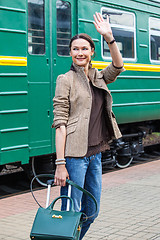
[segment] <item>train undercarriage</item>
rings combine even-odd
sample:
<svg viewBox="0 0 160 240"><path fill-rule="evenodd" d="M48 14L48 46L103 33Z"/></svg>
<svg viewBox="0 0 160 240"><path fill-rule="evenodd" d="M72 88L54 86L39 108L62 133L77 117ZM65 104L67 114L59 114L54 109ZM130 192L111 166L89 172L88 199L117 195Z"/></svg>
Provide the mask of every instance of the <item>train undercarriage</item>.
<svg viewBox="0 0 160 240"><path fill-rule="evenodd" d="M156 121L152 121L137 123L124 124L120 126L120 127L122 134L122 138L114 141L111 145L111 149L110 150L103 153L102 164L103 166L109 163L112 167L116 166L120 168L125 168L129 166L134 158L135 157L142 155L144 152L144 148L150 146L160 144L160 121L158 120Z"/></svg>
<svg viewBox="0 0 160 240"><path fill-rule="evenodd" d="M155 121L151 121L138 123L134 123L119 125L122 133L122 139L114 140L111 145L111 149L106 151L102 153L102 167L111 167L126 168L132 163L133 159L143 155L146 147L160 144L160 121L159 120ZM54 171L55 167L54 161L56 157L54 153L52 156L45 156L39 160L38 157L32 158L30 166L31 171L34 175L36 174L49 172L50 173Z"/></svg>
<svg viewBox="0 0 160 240"><path fill-rule="evenodd" d="M160 120L152 121L137 123L133 123L120 125L120 129L122 133L122 138L117 140L113 141L110 146L110 150L108 150L102 153L102 168L111 167L126 168L132 163L133 159L143 155L146 147L150 146L154 146L160 144ZM48 173L54 173L55 169L55 160L56 156L54 152L51 156L51 154L42 156L31 157L29 164L23 165L19 162L20 163L14 163L13 166L17 166L17 168L22 167L27 174L30 179L37 174ZM2 171L5 166L0 166Z"/></svg>

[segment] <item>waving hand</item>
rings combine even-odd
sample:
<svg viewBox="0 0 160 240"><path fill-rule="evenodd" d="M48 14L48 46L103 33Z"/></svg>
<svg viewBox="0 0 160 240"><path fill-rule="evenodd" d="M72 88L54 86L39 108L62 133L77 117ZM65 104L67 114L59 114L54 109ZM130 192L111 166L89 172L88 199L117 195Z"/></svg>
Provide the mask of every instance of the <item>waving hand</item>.
<svg viewBox="0 0 160 240"><path fill-rule="evenodd" d="M107 21L104 20L101 14L96 12L96 14L92 16L94 16L94 20L96 21L93 22L97 31L102 35L103 35L106 41L109 42L113 39L112 31L109 23L109 17L107 14Z"/></svg>
<svg viewBox="0 0 160 240"><path fill-rule="evenodd" d="M123 65L123 60L119 50L112 33L112 30L109 23L109 16L107 16L106 22L103 18L101 14L96 12L93 16L94 16L94 22L93 22L97 31L98 32L103 36L108 45L112 59L112 61L116 67L121 68Z"/></svg>

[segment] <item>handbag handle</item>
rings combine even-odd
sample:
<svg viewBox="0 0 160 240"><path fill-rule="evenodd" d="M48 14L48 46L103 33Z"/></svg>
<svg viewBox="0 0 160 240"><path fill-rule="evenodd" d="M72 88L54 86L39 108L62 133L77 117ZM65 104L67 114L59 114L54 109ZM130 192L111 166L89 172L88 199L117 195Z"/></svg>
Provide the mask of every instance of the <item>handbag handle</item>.
<svg viewBox="0 0 160 240"><path fill-rule="evenodd" d="M73 199L65 195L62 195L54 199L50 205L49 204L48 209L52 210L56 202L57 201L62 198L66 198L70 200L71 202L71 211L73 211L74 213L75 209L74 211L74 206Z"/></svg>
<svg viewBox="0 0 160 240"><path fill-rule="evenodd" d="M91 218L96 214L98 210L97 203L96 199L95 198L91 193L86 190L82 188L78 185L72 181L68 179L66 179L66 183L67 183L75 187L90 197L91 197L95 204L96 209L94 214L90 216L87 216L86 219ZM32 195L35 200L40 207L42 207L39 203L35 197L33 193L33 186L32 188L33 183L36 178L46 177L50 177L50 178L54 179L54 175L52 174L41 174L34 176L34 177L31 182L30 187ZM64 197L63 196L67 198L70 198L67 196L63 195L59 197L58 198ZM55 202L54 200L50 205L51 207L51 204ZM73 203L72 205L71 209L73 207ZM54 185L54 184L55 183L51 184ZM73 201L72 198L71 200ZM53 204L52 206L54 206Z"/></svg>

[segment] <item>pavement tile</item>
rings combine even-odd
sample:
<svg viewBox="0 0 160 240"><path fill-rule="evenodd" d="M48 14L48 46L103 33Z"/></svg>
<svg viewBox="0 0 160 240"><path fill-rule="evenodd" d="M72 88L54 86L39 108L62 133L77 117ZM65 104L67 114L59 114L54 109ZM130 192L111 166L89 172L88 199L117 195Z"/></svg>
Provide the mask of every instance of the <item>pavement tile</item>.
<svg viewBox="0 0 160 240"><path fill-rule="evenodd" d="M102 189L101 207L99 215L84 238L84 240L160 240L160 206L159 202L160 196L160 160L131 167L117 171L104 174L102 178L103 182ZM14 196L0 200L0 240L29 240L30 233L34 218L38 208L30 193L26 193L20 195ZM45 206L46 194L46 189L35 191L35 194L43 206ZM59 195L59 187L54 187L51 191L51 199L53 199ZM59 207L60 203L56 206Z"/></svg>
<svg viewBox="0 0 160 240"><path fill-rule="evenodd" d="M160 240L160 235L156 236L157 237L150 239L153 240Z"/></svg>

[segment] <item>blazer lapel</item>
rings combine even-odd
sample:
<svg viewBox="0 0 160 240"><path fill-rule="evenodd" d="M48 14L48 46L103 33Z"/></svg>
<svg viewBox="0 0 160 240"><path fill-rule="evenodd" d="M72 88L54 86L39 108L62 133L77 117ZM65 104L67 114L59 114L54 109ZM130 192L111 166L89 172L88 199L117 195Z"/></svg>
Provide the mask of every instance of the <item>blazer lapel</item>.
<svg viewBox="0 0 160 240"><path fill-rule="evenodd" d="M89 82L84 72L84 67L80 67L77 65L73 63L74 68L76 73L78 76L78 80L81 81L81 82L84 86L89 92L91 95L90 85L89 87Z"/></svg>

